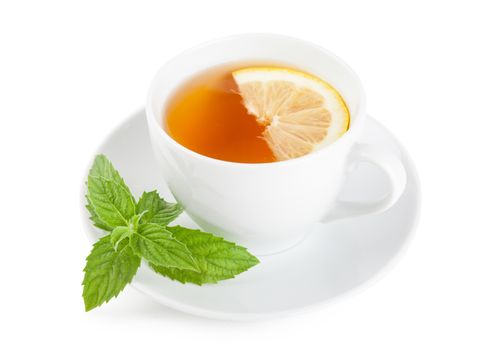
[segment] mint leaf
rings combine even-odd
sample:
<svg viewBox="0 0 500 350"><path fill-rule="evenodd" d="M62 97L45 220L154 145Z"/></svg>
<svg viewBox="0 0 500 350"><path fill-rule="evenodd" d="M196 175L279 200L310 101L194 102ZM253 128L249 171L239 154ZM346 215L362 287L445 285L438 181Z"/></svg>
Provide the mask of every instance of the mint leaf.
<svg viewBox="0 0 500 350"><path fill-rule="evenodd" d="M167 228L172 234L175 239L185 244L193 256L199 268L199 271L182 270L178 268L159 266L151 262L150 266L158 273L183 283L189 282L199 285L207 283L215 283L221 280L229 279L245 271L259 263L258 259L252 255L244 248L236 245L212 234L177 226Z"/></svg>
<svg viewBox="0 0 500 350"><path fill-rule="evenodd" d="M106 225L111 227L122 226L126 226L128 223L128 219L132 217L135 213L135 202L132 196L128 190L119 184L113 181L100 176L96 177L89 174L88 181L88 199L99 219Z"/></svg>
<svg viewBox="0 0 500 350"><path fill-rule="evenodd" d="M129 189L122 178L109 160L104 155L100 154L95 157L93 164L89 172L89 176L100 177L113 181L120 185L124 188L129 192L131 191Z"/></svg>
<svg viewBox="0 0 500 350"><path fill-rule="evenodd" d="M106 231L112 231L114 227L109 226L100 219L95 211L88 198L88 196L86 196L87 200L87 204L86 207L90 215L90 217L89 217L93 222L94 226L95 226Z"/></svg>
<svg viewBox="0 0 500 350"><path fill-rule="evenodd" d="M150 192L144 192L139 200L137 204L137 212L140 213L145 212L141 219L141 223L154 223L163 226L167 225L181 214L183 210L182 205L175 203L169 203L159 196L158 191L154 191Z"/></svg>
<svg viewBox="0 0 500 350"><path fill-rule="evenodd" d="M148 261L156 265L197 271L198 267L191 254L184 244L173 238L171 233L165 228L157 224L141 224L136 232L131 236L130 245L136 254L141 256Z"/></svg>
<svg viewBox="0 0 500 350"><path fill-rule="evenodd" d="M109 213L105 213L101 212L101 205L98 203L92 203L93 200L99 202L95 197L95 195L90 191L95 189L89 185L90 177L104 179L112 182L116 184L121 188L120 192L122 193L124 198L129 198L135 206L135 201L128 187L117 171L108 159L103 155L97 155L95 158L91 168L89 171L88 191L87 200L88 201L87 208L90 214L90 218L94 223L95 226L107 231L111 231L116 226L125 224L119 220L117 221L115 217L111 218L109 217Z"/></svg>
<svg viewBox="0 0 500 350"><path fill-rule="evenodd" d="M120 242L127 238L130 238L131 236L134 232L133 228L129 226L119 226L115 228L111 231L110 238L110 242L113 246L116 250Z"/></svg>
<svg viewBox="0 0 500 350"><path fill-rule="evenodd" d="M136 256L128 245L121 243L116 251L110 241L109 235L102 238L94 244L93 248L90 254L87 258L87 262L84 269L85 275L83 282L83 295L86 312L107 302L112 298L117 296L132 279L136 273L140 264L140 257Z"/></svg>

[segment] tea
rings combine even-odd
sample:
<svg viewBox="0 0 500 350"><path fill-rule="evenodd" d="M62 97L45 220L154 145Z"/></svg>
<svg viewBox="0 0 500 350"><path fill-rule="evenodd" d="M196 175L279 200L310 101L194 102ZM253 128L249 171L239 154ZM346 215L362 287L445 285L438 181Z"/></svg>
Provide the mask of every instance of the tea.
<svg viewBox="0 0 500 350"><path fill-rule="evenodd" d="M316 77L293 69L273 66L232 65L215 67L197 74L180 87L171 97L166 107L164 127L174 140L191 150L209 157L227 161L245 163L263 163L294 158L310 153L326 143L332 142L348 129L348 111L340 95L330 86Z"/></svg>
<svg viewBox="0 0 500 350"><path fill-rule="evenodd" d="M238 93L238 88L231 74L233 70L241 67L229 67L225 66L215 68L199 73L178 89L169 101L166 111L165 126L166 130L177 142L193 151L213 158L227 161L248 163L271 162L275 159L269 147L261 136L265 126L260 125L253 116L248 113Z"/></svg>

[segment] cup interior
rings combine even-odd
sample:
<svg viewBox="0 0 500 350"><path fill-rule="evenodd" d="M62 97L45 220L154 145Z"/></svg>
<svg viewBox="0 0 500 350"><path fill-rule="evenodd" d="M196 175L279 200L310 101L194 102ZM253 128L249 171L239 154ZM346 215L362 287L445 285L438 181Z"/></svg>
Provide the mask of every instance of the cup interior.
<svg viewBox="0 0 500 350"><path fill-rule="evenodd" d="M349 109L351 121L349 131L342 137L345 137L357 128L365 114L365 100L363 88L356 74L340 59L325 49L305 41L284 36L268 34L248 34L234 36L216 40L200 45L181 54L166 63L159 71L154 79L150 89L147 104L148 118L153 117L158 127L163 128L165 108L171 96L179 86L195 74L211 67L224 64L243 62L262 61L268 61L298 68L321 78L337 89L344 99ZM165 136L169 138L168 134L164 132Z"/></svg>

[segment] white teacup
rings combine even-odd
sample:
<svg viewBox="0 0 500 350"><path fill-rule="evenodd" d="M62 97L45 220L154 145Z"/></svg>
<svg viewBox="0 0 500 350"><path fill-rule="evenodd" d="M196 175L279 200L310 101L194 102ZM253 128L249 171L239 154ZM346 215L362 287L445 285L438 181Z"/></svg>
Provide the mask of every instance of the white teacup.
<svg viewBox="0 0 500 350"><path fill-rule="evenodd" d="M146 109L152 146L163 176L175 197L185 208L190 217L205 230L215 233L246 247L253 253L259 255L279 252L300 242L317 223L349 217L381 212L392 206L402 194L406 185L406 171L398 156L370 145L357 143L365 121L365 95L358 77L342 60L324 49L304 41L284 36L263 34L247 34L220 39L201 45L179 55L165 64L157 74L152 83L147 100ZM269 61L297 67L321 78L336 88L344 98L350 112L351 120L349 130L336 142L306 156L281 162L251 164L235 163L210 158L192 151L179 144L167 134L163 128L165 106L178 86L195 73L210 67L226 63ZM392 188L385 198L377 202L344 202L336 200L351 164L362 161L376 164L385 172Z"/></svg>

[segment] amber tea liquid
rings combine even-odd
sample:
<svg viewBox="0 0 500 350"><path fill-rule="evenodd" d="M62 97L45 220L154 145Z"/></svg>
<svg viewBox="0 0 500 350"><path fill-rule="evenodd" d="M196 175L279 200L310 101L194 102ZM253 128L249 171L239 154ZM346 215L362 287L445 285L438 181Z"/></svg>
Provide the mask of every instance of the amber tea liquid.
<svg viewBox="0 0 500 350"><path fill-rule="evenodd" d="M199 73L183 84L170 98L166 105L164 127L167 132L174 140L191 150L209 157L227 161L245 163L262 163L276 161L265 140L261 136L265 127L257 123L255 116L248 114L231 73L235 70L252 66L248 64L215 67Z"/></svg>

